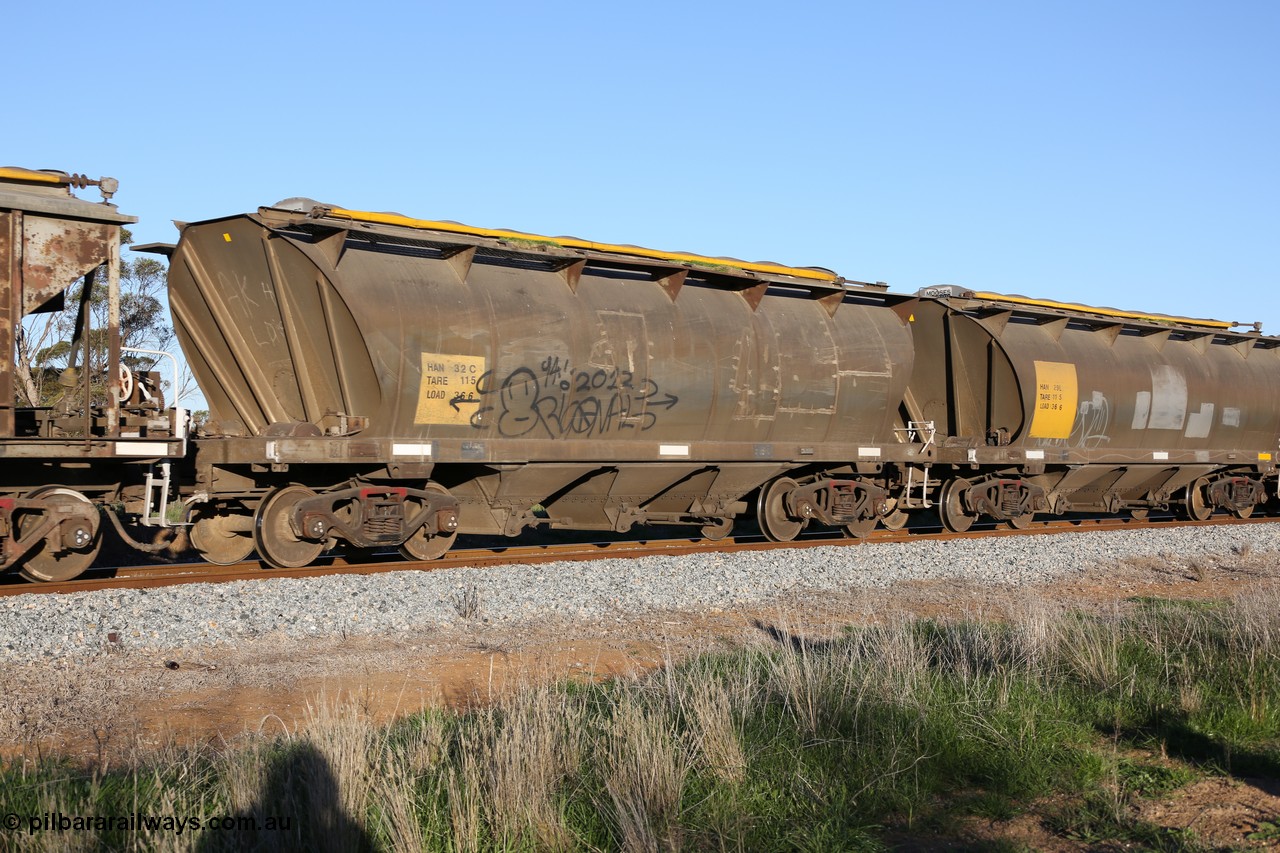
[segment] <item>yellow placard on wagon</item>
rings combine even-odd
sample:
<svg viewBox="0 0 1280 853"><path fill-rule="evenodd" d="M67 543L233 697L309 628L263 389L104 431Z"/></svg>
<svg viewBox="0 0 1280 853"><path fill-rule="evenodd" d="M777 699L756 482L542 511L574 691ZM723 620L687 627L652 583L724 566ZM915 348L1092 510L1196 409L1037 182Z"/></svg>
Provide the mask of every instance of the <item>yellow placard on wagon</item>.
<svg viewBox="0 0 1280 853"><path fill-rule="evenodd" d="M1036 379L1035 400L1030 436L1034 438L1065 439L1071 435L1078 402L1078 392L1076 366L1072 363L1034 361Z"/></svg>
<svg viewBox="0 0 1280 853"><path fill-rule="evenodd" d="M414 423L421 424L468 425L479 404L477 385L486 368L486 357L431 353L424 352L421 356L422 372L419 398Z"/></svg>

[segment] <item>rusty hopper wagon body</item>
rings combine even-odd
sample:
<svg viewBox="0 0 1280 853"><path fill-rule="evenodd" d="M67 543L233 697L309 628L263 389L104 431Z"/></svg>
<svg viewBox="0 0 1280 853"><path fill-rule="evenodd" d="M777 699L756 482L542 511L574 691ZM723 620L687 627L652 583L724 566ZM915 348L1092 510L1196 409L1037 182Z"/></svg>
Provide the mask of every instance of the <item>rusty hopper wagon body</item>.
<svg viewBox="0 0 1280 853"><path fill-rule="evenodd" d="M970 291L948 286L923 290L914 317L916 367L904 405L914 418L933 424L938 450L933 474L942 487L936 492L942 522L952 530L966 530L981 516L1021 528L1037 513L1058 514L1074 511L1114 513L1125 510L1140 518L1153 509L1177 508L1190 518L1205 519L1217 508L1248 517L1274 493L1280 422L1280 339L1250 331L1235 331L1232 323L1125 312Z"/></svg>
<svg viewBox="0 0 1280 853"><path fill-rule="evenodd" d="M121 363L118 274L121 227L137 219L120 214L113 204L83 201L71 194L72 187L100 186L105 200L113 193L117 182L107 177L93 182L79 175L4 167L0 171L0 569L11 569L36 582L74 578L92 563L101 545L102 504L123 503L127 511L142 512L153 489L163 497L170 488L165 460L184 457L185 418L180 410L165 409L162 399ZM61 392L49 406L32 399L33 367L14 358L25 317L63 309L68 291L81 279L83 283L68 363L56 380ZM89 358L91 337L106 338L106 400L94 393ZM105 328L91 329L90 299L105 292L108 316Z"/></svg>
<svg viewBox="0 0 1280 853"><path fill-rule="evenodd" d="M727 534L734 518L757 508L767 536L788 540L810 519L859 531L892 512L899 479L926 462L929 454L898 419L914 350L904 307L913 301L873 285L848 284L825 270L755 264L484 230L298 203L186 226L171 261L170 296L179 340L211 407L210 437L197 442L197 487L215 497L194 516L193 542L213 561L241 560L253 546L269 564L307 564L335 540L359 547L394 545L420 559L443 553L456 532L514 535L529 526L625 531L637 523L692 524L712 538Z"/></svg>

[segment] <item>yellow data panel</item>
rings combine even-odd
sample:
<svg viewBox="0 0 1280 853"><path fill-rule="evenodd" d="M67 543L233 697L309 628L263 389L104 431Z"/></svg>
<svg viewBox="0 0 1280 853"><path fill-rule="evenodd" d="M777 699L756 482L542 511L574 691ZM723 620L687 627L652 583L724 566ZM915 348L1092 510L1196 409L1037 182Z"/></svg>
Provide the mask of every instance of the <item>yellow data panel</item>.
<svg viewBox="0 0 1280 853"><path fill-rule="evenodd" d="M1073 363L1035 361L1036 386L1034 411L1030 432L1032 438L1067 439L1071 434L1078 402L1078 393L1076 367Z"/></svg>
<svg viewBox="0 0 1280 853"><path fill-rule="evenodd" d="M486 369L486 359L482 356L470 356L424 352L421 357L422 367L420 393L414 421L419 424L468 425L475 411L479 396L477 384Z"/></svg>

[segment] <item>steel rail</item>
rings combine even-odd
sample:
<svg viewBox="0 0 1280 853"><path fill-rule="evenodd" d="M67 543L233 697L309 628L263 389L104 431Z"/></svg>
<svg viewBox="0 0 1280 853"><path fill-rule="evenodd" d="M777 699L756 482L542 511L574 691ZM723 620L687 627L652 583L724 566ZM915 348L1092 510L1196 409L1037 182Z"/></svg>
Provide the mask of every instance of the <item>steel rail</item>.
<svg viewBox="0 0 1280 853"><path fill-rule="evenodd" d="M958 533L941 530L938 525L895 531L880 529L865 538L831 537L827 531L788 542L768 542L758 535L739 536L716 541L683 538L631 540L550 545L508 545L458 549L432 562L414 562L397 558L364 562L338 557L327 559L323 564L297 569L271 569L254 560L223 567L193 562L117 568L112 576L89 577L61 583L16 582L0 586L0 596L43 594L63 594L108 589L155 588L183 584L321 577L342 574L370 575L396 571L437 571L449 569L632 558L647 556L734 552L917 541L942 541L991 537L1067 534L1077 532L1270 523L1280 519L1267 515L1245 519L1223 516L1204 521L1169 519L1096 518L1060 519L1037 522L1024 529L981 529Z"/></svg>

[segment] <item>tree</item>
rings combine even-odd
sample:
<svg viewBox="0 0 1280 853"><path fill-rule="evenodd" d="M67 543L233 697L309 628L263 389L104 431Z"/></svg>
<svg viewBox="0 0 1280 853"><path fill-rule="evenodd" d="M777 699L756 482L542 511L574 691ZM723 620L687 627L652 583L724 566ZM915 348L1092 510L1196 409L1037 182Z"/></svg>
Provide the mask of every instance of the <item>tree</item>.
<svg viewBox="0 0 1280 853"><path fill-rule="evenodd" d="M107 390L106 364L108 355L108 295L105 283L98 283L90 297L88 330L89 364L84 363L83 340L73 349L73 337L85 281L81 279L66 291L65 308L50 313L27 316L24 320L18 337L15 368L18 404L29 406L53 406L72 389L79 388L83 371L88 370L94 403L105 405ZM120 266L120 329L122 346L165 351L174 342L174 331L167 321L165 305L161 298L165 292L167 269L163 262L147 256L131 260L122 258ZM159 357L124 351L121 361L133 371L153 369ZM128 230L123 228L122 243L132 242Z"/></svg>

